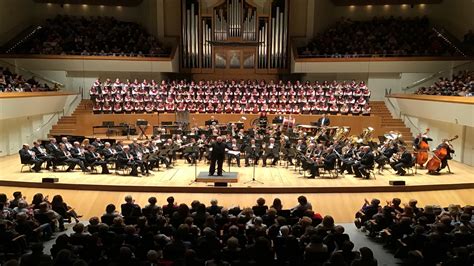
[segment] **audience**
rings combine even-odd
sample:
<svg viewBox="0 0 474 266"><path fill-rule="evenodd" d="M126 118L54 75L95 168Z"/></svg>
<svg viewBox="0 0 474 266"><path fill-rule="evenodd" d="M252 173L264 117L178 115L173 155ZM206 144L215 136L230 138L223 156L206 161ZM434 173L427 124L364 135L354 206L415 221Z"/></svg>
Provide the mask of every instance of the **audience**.
<svg viewBox="0 0 474 266"><path fill-rule="evenodd" d="M302 47L297 50L300 57L328 57L337 58L360 57L385 56L442 56L455 55L454 51L432 30L429 20L425 17L421 18L417 17L413 18L389 17L390 18L375 17L371 20L367 21L354 21L350 19L342 19L315 37L306 47Z"/></svg>
<svg viewBox="0 0 474 266"><path fill-rule="evenodd" d="M96 80L90 90L90 96L93 102L93 112L97 114L102 113L160 113L167 112L188 111L192 113L247 113L258 114L262 112L272 114L318 114L322 113L362 115L369 116L371 111L369 100L371 93L363 81L339 82L335 81L331 82L325 81L321 83L307 81L303 84L298 81L284 83L281 79L278 83L261 81L242 80L238 82L234 81L210 81L188 82L184 80L162 81L160 85L153 80L149 83L146 79L140 82L136 79L132 82L127 79L124 83L118 79L113 82L109 79L103 82Z"/></svg>
<svg viewBox="0 0 474 266"><path fill-rule="evenodd" d="M274 216L269 220L268 212L275 212L274 208L267 209L263 198L257 199L258 214L250 208L233 207L231 213L225 208L219 206L217 200L213 200L208 208L197 200L193 201L191 208L181 202L177 208L173 198L168 198L167 210L169 214L162 213L155 197L150 197L147 206L142 209L136 204L131 196L126 196L121 213L115 212L115 205L109 204L103 217L113 217L112 224L100 223L98 217L91 217L89 226L77 221L73 227L73 233L57 235L50 256L43 252L42 238L31 239L27 238L26 249L21 249L15 244L24 220L38 223L36 216L29 216L23 211L18 213L8 208L9 204L16 202L21 203L25 200L18 200L20 193L14 192L14 198L9 202L5 194L0 194L0 203L12 212L1 219L2 236L0 245L11 249L8 257L0 257L0 264L12 259L8 264L14 263L17 258L20 265L378 265L369 248L361 248L359 252L354 250L354 244L341 225L334 225L334 219L330 216L325 216L322 224L312 219L311 205L303 195L298 198L299 204L294 209L307 210L283 216ZM41 193L34 197L41 207L47 203ZM145 210L155 210L156 217L151 219L138 213L150 213ZM127 217L134 213L138 215L133 223L126 224ZM25 208L33 210L35 203ZM213 215L206 210L214 210ZM170 215L168 210L175 210ZM24 252L31 249L32 253ZM268 224L263 223L264 219Z"/></svg>
<svg viewBox="0 0 474 266"><path fill-rule="evenodd" d="M450 79L446 78L441 78L432 85L428 87L422 87L417 90L414 94L429 95L457 96L474 96L474 80L473 76L474 72L466 71L461 71Z"/></svg>
<svg viewBox="0 0 474 266"><path fill-rule="evenodd" d="M131 57L142 56L151 57L168 56L170 51L162 47L160 43L141 26L132 22L119 21L112 17L90 17L90 18L59 15L52 19L47 19L38 32L17 47L10 53L22 54L80 55L87 56L124 56Z"/></svg>
<svg viewBox="0 0 474 266"><path fill-rule="evenodd" d="M21 75L17 74L11 72L8 67L6 68L0 66L0 92L24 92L47 91L57 91L58 89L57 84L51 89L46 83L42 84L36 81L34 76L27 80Z"/></svg>
<svg viewBox="0 0 474 266"><path fill-rule="evenodd" d="M444 209L439 206L428 205L424 208L416 207L417 200L410 200L402 210L398 205L399 199L388 200L386 206L380 206L379 199L373 199L370 204L367 200L356 216L355 225L367 232L369 237L374 237L385 243L385 247L390 249L394 252L395 256L404 260L405 265L474 265L474 233L473 206L467 206L463 208L457 205L452 205ZM353 265L376 265L372 252L361 248L360 252L361 257L354 260Z"/></svg>

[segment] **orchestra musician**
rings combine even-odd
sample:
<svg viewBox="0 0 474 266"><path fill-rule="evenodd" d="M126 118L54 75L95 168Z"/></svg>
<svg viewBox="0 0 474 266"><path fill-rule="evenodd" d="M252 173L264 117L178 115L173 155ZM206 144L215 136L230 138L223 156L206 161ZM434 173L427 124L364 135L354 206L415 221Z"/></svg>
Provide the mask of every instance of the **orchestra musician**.
<svg viewBox="0 0 474 266"><path fill-rule="evenodd" d="M412 167L413 165L413 158L411 153L407 151L405 146L400 146L399 149L401 154L399 159L397 158L394 162L390 163L391 167L397 172L397 175L404 176L407 172L403 169L405 168Z"/></svg>
<svg viewBox="0 0 474 266"><path fill-rule="evenodd" d="M267 158L271 158L273 159L271 165L275 166L279 159L279 150L280 152L279 145L275 142L275 138L271 137L269 140L268 144L264 143L263 147L262 145L262 150L263 152L261 158L262 156L262 167L266 167L267 163Z"/></svg>
<svg viewBox="0 0 474 266"><path fill-rule="evenodd" d="M79 165L82 171L85 172L89 172L90 170L86 168L83 161L79 159L73 157L70 152L66 149L66 145L64 143L60 143L59 145L59 149L55 152L54 157L55 155L55 161L60 164L63 163L67 164L69 166L66 171L70 172L74 169L76 165Z"/></svg>
<svg viewBox="0 0 474 266"><path fill-rule="evenodd" d="M48 154L45 148L41 147L40 142L41 141L34 141L33 143L34 147L31 149L34 153L35 152L36 157L42 160L47 162L46 168L48 169L52 166L54 157L53 156Z"/></svg>
<svg viewBox="0 0 474 266"><path fill-rule="evenodd" d="M321 127L325 126L329 126L330 124L330 120L326 113L323 113L321 118L319 118L317 122L317 126Z"/></svg>
<svg viewBox="0 0 474 266"><path fill-rule="evenodd" d="M183 158L186 159L187 162L191 164L195 164L197 159L199 155L199 148L195 138L191 138L191 142L187 144L184 145L183 150Z"/></svg>
<svg viewBox="0 0 474 266"><path fill-rule="evenodd" d="M100 173L104 174L108 174L110 173L107 165L107 161L103 160L100 155L100 154L95 151L96 150L95 146L91 145L90 144L87 148L87 152L85 152L85 158L87 165L88 165L93 169L95 168L93 167L97 165L101 166L102 172Z"/></svg>
<svg viewBox="0 0 474 266"><path fill-rule="evenodd" d="M40 172L41 170L41 166L44 161L37 157L35 152L31 150L30 151L29 144L23 144L23 147L19 151L21 162L23 164L35 165L30 169L32 169L36 172Z"/></svg>
<svg viewBox="0 0 474 266"><path fill-rule="evenodd" d="M145 170L143 164L144 163L137 162L134 155L132 154L129 146L125 145L124 147L123 145L123 150L117 154L117 168L127 166L131 167L131 170L130 175L133 176L138 176L138 166L142 167L141 168L141 171L143 175L145 174Z"/></svg>
<svg viewBox="0 0 474 266"><path fill-rule="evenodd" d="M240 155L241 145L237 144L237 140L234 138L233 138L230 143L226 143L227 147L226 148L228 149L227 156L228 166L231 163L232 159L235 159L237 163L237 166L240 167Z"/></svg>
<svg viewBox="0 0 474 266"><path fill-rule="evenodd" d="M250 165L249 160L252 158L255 166L258 162L260 155L261 150L259 146L259 145L256 144L256 141L253 137L250 141L250 143L244 148L245 154L245 167L251 166Z"/></svg>
<svg viewBox="0 0 474 266"><path fill-rule="evenodd" d="M446 156L442 157L444 158L439 158L441 159L441 163L438 169L437 169L433 172L428 172L431 174L437 175L442 169L446 168L448 164L448 160L450 160L452 159L452 155L455 151L452 145L448 139L442 139L442 141L438 146L436 149L437 150L446 149Z"/></svg>
<svg viewBox="0 0 474 266"><path fill-rule="evenodd" d="M355 174L355 177L363 177L367 179L371 178L370 177L370 173L368 171L369 169L373 169L374 165L374 156L369 146L363 146L362 149L362 155L360 156L360 160L356 160L356 161L352 167Z"/></svg>
<svg viewBox="0 0 474 266"><path fill-rule="evenodd" d="M311 176L308 178L315 178L316 176L320 177L319 169L322 168L326 170L331 170L335 169L336 162L337 156L333 149L331 146L326 149L325 153L313 159L313 163L309 165Z"/></svg>

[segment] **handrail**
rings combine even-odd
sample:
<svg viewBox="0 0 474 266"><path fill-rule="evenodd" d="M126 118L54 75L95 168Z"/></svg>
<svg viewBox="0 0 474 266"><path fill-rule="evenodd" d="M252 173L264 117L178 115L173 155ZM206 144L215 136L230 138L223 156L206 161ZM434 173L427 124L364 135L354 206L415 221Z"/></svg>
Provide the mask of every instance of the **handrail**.
<svg viewBox="0 0 474 266"><path fill-rule="evenodd" d="M444 73L451 71L469 64L472 64L473 62L474 61L469 61L464 63L448 69L441 70L421 79L416 81L402 89L404 92L412 89L419 85L420 85L433 79L436 77L437 77Z"/></svg>
<svg viewBox="0 0 474 266"><path fill-rule="evenodd" d="M77 99L80 99L81 101L82 95L83 94L76 94L76 95L69 105L67 107L65 106L62 111L63 115L68 115L71 110L72 109L77 107L76 103Z"/></svg>
<svg viewBox="0 0 474 266"><path fill-rule="evenodd" d="M42 75L40 75L22 67L11 63L7 61L0 59L0 62L4 64L6 64L10 66L21 70L30 74L35 77L37 77L42 80L54 85L56 85L61 88L64 88L65 86L65 85L59 82L52 79L46 77Z"/></svg>
<svg viewBox="0 0 474 266"><path fill-rule="evenodd" d="M433 26L432 29L438 36L440 38L446 43L453 48L460 54L465 57L467 57L467 56L458 46L454 44L449 35L449 32L444 29L443 27L438 26ZM458 40L453 37L454 41L456 41ZM448 34L443 34L446 33Z"/></svg>
<svg viewBox="0 0 474 266"><path fill-rule="evenodd" d="M40 132L45 126L46 128L46 125L50 124L54 117L55 119L57 116L59 120L59 114L60 116L61 112L57 112L49 118L47 122L44 123L39 127L34 130L33 129L33 133L32 135L34 139L38 139L37 132Z"/></svg>
<svg viewBox="0 0 474 266"><path fill-rule="evenodd" d="M408 123L409 121L411 125L419 132L421 132L420 128L412 121L410 117L403 113L399 113L402 115L400 116L404 118L403 121L408 120Z"/></svg>

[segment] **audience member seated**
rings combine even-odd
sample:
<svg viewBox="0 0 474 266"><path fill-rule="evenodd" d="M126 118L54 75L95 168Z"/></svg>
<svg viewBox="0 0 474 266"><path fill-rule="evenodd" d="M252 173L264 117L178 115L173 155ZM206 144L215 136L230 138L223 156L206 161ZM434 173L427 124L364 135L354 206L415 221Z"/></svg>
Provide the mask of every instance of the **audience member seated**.
<svg viewBox="0 0 474 266"><path fill-rule="evenodd" d="M430 23L427 17L419 18L420 17L412 18L393 17L385 18L375 17L371 20L365 21L354 21L350 19L342 19L318 35L305 47L298 48L298 54L302 57L320 57L341 58L362 57L385 56L446 56L455 55L454 49L450 49L448 45L432 29Z"/></svg>
<svg viewBox="0 0 474 266"><path fill-rule="evenodd" d="M385 248L390 249L396 257L402 259L405 265L472 265L474 261L472 244L474 240L473 227L473 206L462 207L453 204L446 208L433 205L426 205L424 209L418 208L416 200L411 200L401 209L399 199L395 198L384 206L379 206L379 199L373 199L371 204L365 203L363 207L356 215L356 226L364 228L370 237L375 237L385 244ZM373 260L373 256L370 252L361 250L361 259L354 259L354 265L375 265L368 262L358 263L364 259Z"/></svg>
<svg viewBox="0 0 474 266"><path fill-rule="evenodd" d="M474 83L473 72L466 71L462 71L457 74L453 75L452 79L445 78L441 78L429 87L422 87L417 90L414 94L425 95L432 95L455 96L474 96Z"/></svg>
<svg viewBox="0 0 474 266"><path fill-rule="evenodd" d="M278 83L261 81L242 80L238 82L234 81L211 81L187 82L183 80L163 81L159 84L153 80L149 83L146 79L140 82L136 79L132 82L128 79L124 82L117 79L113 83L109 78L103 82L96 80L90 89L90 96L93 102L93 110L94 114L107 113L161 113L173 113L177 111L188 111L192 113L240 113L257 114L261 112L273 114L315 114L328 113L335 114L370 115L371 109L369 103L371 92L363 81L339 82L335 81L331 82L325 81L321 83L307 81L303 84L298 81L284 83L281 79Z"/></svg>
<svg viewBox="0 0 474 266"><path fill-rule="evenodd" d="M7 68L0 66L0 92L25 92L48 91L56 91L58 90L57 86L50 88L46 83L42 84L35 80L34 76L27 80L21 75L13 73Z"/></svg>
<svg viewBox="0 0 474 266"><path fill-rule="evenodd" d="M31 247L32 253L25 252L9 253L9 258L21 258L21 265L33 265L32 260L49 266L54 259L55 265L257 265L378 265L370 248L362 247L356 252L350 237L341 225L336 225L333 218L327 214L322 220L315 220L315 215L306 197L300 196L298 200L299 204L293 209L302 211L303 216L278 217L271 213L276 211L273 207L282 206L281 201L275 200L273 205L264 215L258 215L250 208L222 208L215 215L208 212L206 206L198 201L193 201L191 211L187 204L182 203L177 207L172 197L168 199L167 212L156 211L157 219L139 215L135 224L126 225L112 203L107 206L107 217L114 217L110 225L100 223L98 217L91 217L89 226L85 227L82 223L74 224L73 233L59 235L51 249L51 256L42 253L42 243L28 240L27 246ZM373 199L369 204L367 200L357 215L364 222L356 225L365 227L370 237L379 237L404 262L417 262L409 265L472 265L473 238L472 207L451 205L447 209L431 206L421 209L416 206L416 200L411 200L402 210L399 199L388 200L386 206L380 206L380 200ZM20 198L21 193L15 192L15 199L26 211L21 211L15 215L4 215L19 208L10 209L6 195L0 193L0 204L4 205L2 219L19 225L9 229L8 234L4 232L0 246L14 248L11 236L15 236L24 220L36 221L32 215L33 207ZM131 209L140 209L131 196L127 196L123 215L128 216ZM34 197L39 212L50 213L42 195ZM159 209L156 197L151 197L146 209ZM262 197L257 206L266 206ZM51 218L59 218L51 211ZM212 206L218 206L214 199ZM0 263L4 263L2 256Z"/></svg>
<svg viewBox="0 0 474 266"><path fill-rule="evenodd" d="M144 56L151 57L168 56L170 51L162 47L155 37L151 35L140 25L132 22L119 21L112 17L90 17L90 18L59 15L52 19L48 19L34 35L30 37L23 43L17 47L10 53L21 54L76 55L89 56L125 56L129 57Z"/></svg>

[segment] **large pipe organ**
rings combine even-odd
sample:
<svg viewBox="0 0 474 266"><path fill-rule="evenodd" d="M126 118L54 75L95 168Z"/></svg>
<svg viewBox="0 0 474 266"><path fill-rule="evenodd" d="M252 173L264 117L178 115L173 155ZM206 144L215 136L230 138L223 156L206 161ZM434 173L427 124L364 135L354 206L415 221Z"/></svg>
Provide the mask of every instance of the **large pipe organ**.
<svg viewBox="0 0 474 266"><path fill-rule="evenodd" d="M288 58L288 32L289 0L258 1L254 0L224 0L210 6L205 5L210 1L202 0L182 0L182 16L181 49L181 67L184 72L201 73L222 73L230 70L245 73L276 73L287 70L289 65Z"/></svg>

